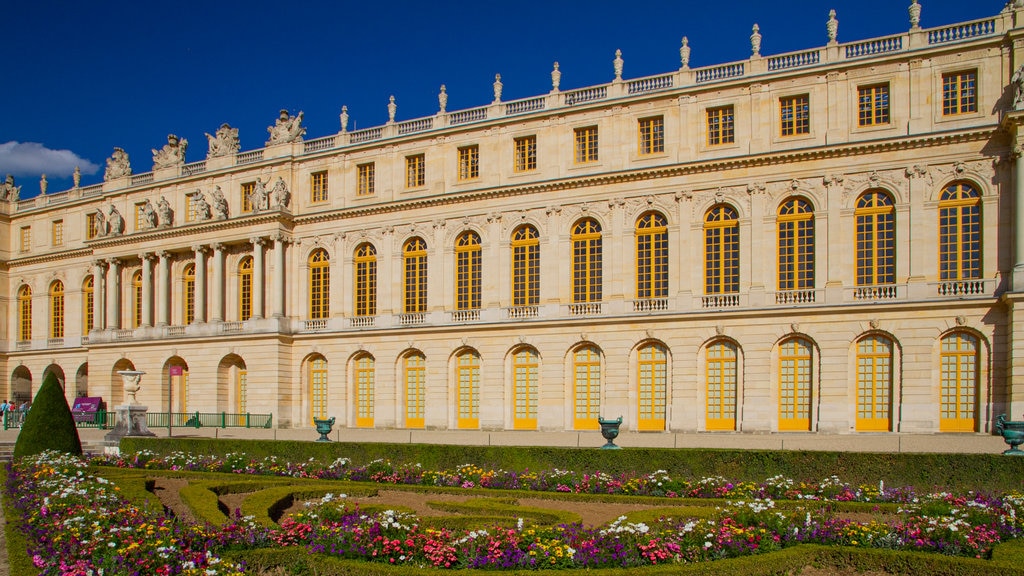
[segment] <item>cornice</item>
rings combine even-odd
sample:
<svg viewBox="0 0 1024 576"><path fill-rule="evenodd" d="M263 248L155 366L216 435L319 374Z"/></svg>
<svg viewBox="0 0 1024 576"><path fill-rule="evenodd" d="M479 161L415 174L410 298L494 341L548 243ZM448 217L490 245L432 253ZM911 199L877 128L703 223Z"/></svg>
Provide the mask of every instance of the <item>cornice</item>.
<svg viewBox="0 0 1024 576"><path fill-rule="evenodd" d="M112 237L99 238L88 242L90 248L89 252L127 245L134 245L141 241L162 241L191 235L197 233L207 234L241 228L250 228L261 224L272 223L283 224L284 228L290 230L294 224L294 218L290 213L282 211L273 211L222 220L218 220L192 223L183 226L148 230Z"/></svg>
<svg viewBox="0 0 1024 576"><path fill-rule="evenodd" d="M42 263L86 256L91 255L93 251L88 248L79 248L81 249L68 250L18 258L10 260L4 263L7 269L23 266L27 266Z"/></svg>

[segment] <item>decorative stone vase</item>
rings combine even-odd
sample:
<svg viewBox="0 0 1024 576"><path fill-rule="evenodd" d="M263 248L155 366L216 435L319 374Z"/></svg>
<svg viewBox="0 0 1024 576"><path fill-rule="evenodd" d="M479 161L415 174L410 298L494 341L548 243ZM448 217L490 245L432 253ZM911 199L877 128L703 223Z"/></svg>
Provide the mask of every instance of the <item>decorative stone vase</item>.
<svg viewBox="0 0 1024 576"><path fill-rule="evenodd" d="M139 405L136 396L137 392L141 389L141 378L146 372L135 370L121 370L117 372L123 378L123 388L127 396L127 404L132 405Z"/></svg>
<svg viewBox="0 0 1024 576"><path fill-rule="evenodd" d="M1018 448L1024 441L1024 421L1007 421L1004 414L997 416L996 425L996 429L1003 438L1005 443L1009 445L1010 449L1003 452L1004 455L1024 456L1024 451Z"/></svg>
<svg viewBox="0 0 1024 576"><path fill-rule="evenodd" d="M112 442L119 442L124 436L156 436L147 427L147 415L148 407L138 403L136 395L141 388L140 381L145 372L134 370L121 370L116 373L122 376L124 390L127 396L127 403L114 408L117 415L116 422L114 429L104 436L105 441Z"/></svg>
<svg viewBox="0 0 1024 576"><path fill-rule="evenodd" d="M603 449L621 449L621 447L615 445L613 441L619 434L619 428L622 422L622 418L621 416L614 420L604 420L599 415L598 419L601 429L601 434L608 442L600 448Z"/></svg>
<svg viewBox="0 0 1024 576"><path fill-rule="evenodd" d="M314 422L317 432L320 433L320 438L315 441L320 442L331 442L327 435L330 433L335 422L335 416L328 419L320 419L314 418Z"/></svg>

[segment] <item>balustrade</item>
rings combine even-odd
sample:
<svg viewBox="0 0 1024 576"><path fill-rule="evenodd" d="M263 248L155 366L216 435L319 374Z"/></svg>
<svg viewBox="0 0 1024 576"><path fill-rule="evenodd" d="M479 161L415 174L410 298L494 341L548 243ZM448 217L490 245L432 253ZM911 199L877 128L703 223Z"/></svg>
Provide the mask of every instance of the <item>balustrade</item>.
<svg viewBox="0 0 1024 576"><path fill-rule="evenodd" d="M776 292L776 304L806 304L815 303L816 299L816 291L812 289L808 290L788 290Z"/></svg>
<svg viewBox="0 0 1024 576"><path fill-rule="evenodd" d="M670 74L656 76L629 81L627 84L627 94L638 94L673 88L674 86L674 75Z"/></svg>
<svg viewBox="0 0 1024 576"><path fill-rule="evenodd" d="M131 176L131 185L135 186L153 183L154 175L152 172L145 173Z"/></svg>
<svg viewBox="0 0 1024 576"><path fill-rule="evenodd" d="M185 164L182 168L182 176L189 176L202 173L206 171L206 160Z"/></svg>
<svg viewBox="0 0 1024 576"><path fill-rule="evenodd" d="M776 56L768 58L768 70L772 71L818 64L820 60L820 50L812 50L796 53Z"/></svg>
<svg viewBox="0 0 1024 576"><path fill-rule="evenodd" d="M64 345L64 338L47 338L47 348L62 348Z"/></svg>
<svg viewBox="0 0 1024 576"><path fill-rule="evenodd" d="M517 307L512 307L506 308L506 314L509 319L515 319L536 318L539 314L539 308L536 306L521 306Z"/></svg>
<svg viewBox="0 0 1024 576"><path fill-rule="evenodd" d="M659 298L655 299L642 299L633 301L633 312L643 312L662 311L668 309L668 300L664 298Z"/></svg>
<svg viewBox="0 0 1024 576"><path fill-rule="evenodd" d="M461 322L478 321L480 320L480 310L463 310L461 311L453 311L451 314L451 318L452 322L461 323Z"/></svg>
<svg viewBox="0 0 1024 576"><path fill-rule="evenodd" d="M871 40L845 45L845 58L850 59L892 52L901 51L903 46L903 35Z"/></svg>
<svg viewBox="0 0 1024 576"><path fill-rule="evenodd" d="M242 332L244 328L244 322L240 321L230 321L221 323L220 327L220 331L222 334Z"/></svg>
<svg viewBox="0 0 1024 576"><path fill-rule="evenodd" d="M896 285L882 285L878 286L868 286L858 287L853 290L853 298L856 300L888 300L897 298L897 289Z"/></svg>
<svg viewBox="0 0 1024 576"><path fill-rule="evenodd" d="M485 107L478 108L462 111L451 114L449 121L449 125L456 125L485 120L487 119L487 108Z"/></svg>
<svg viewBox="0 0 1024 576"><path fill-rule="evenodd" d="M349 327L354 328L369 328L375 326L375 316L358 316L349 318Z"/></svg>
<svg viewBox="0 0 1024 576"><path fill-rule="evenodd" d="M327 329L327 319L315 319L311 320L302 320L302 331L307 332L316 332L323 331Z"/></svg>
<svg viewBox="0 0 1024 576"><path fill-rule="evenodd" d="M537 111L545 109L546 106L545 97L538 97L529 99L510 102L505 104L505 115L513 115Z"/></svg>
<svg viewBox="0 0 1024 576"><path fill-rule="evenodd" d="M959 297L970 296L991 296L993 291L994 286L990 286L989 281L979 279L975 280L965 280L941 282L937 284L937 294L941 296L955 296Z"/></svg>
<svg viewBox="0 0 1024 576"><path fill-rule="evenodd" d="M607 86L600 86L598 87L588 88L567 92L565 95L564 105L568 106L593 101L604 100L607 96Z"/></svg>
<svg viewBox="0 0 1024 576"><path fill-rule="evenodd" d="M407 314L401 314L398 316L399 324L403 326L418 325L424 324L426 320L426 315L423 313L411 313Z"/></svg>
<svg viewBox="0 0 1024 576"><path fill-rule="evenodd" d="M379 128L374 128L351 132L349 136L349 140L351 144L364 143L381 139L383 132L383 128L377 127Z"/></svg>
<svg viewBox="0 0 1024 576"><path fill-rule="evenodd" d="M695 80L698 84L720 80L743 76L745 72L745 68L743 63L736 63L710 67L695 69Z"/></svg>
<svg viewBox="0 0 1024 576"><path fill-rule="evenodd" d="M243 165L258 162L263 160L264 153L264 149L261 149L239 154L236 157L236 165Z"/></svg>
<svg viewBox="0 0 1024 576"><path fill-rule="evenodd" d="M329 149L334 147L335 136L329 136L312 140L306 141L305 140L303 149L304 153L310 153Z"/></svg>
<svg viewBox="0 0 1024 576"><path fill-rule="evenodd" d="M738 307L740 303L739 294L724 294L722 295L706 295L701 298L701 304L704 309L716 309Z"/></svg>
<svg viewBox="0 0 1024 576"><path fill-rule="evenodd" d="M928 44L937 44L961 41L973 38L991 35L996 32L995 18L976 21L954 25L928 31Z"/></svg>
<svg viewBox="0 0 1024 576"><path fill-rule="evenodd" d="M398 124L398 134L402 135L414 133L432 129L433 127L433 118L431 117L403 122Z"/></svg>
<svg viewBox="0 0 1024 576"><path fill-rule="evenodd" d="M581 316L600 315L602 312L602 304L597 302L591 303L579 303L569 304L569 311L572 316Z"/></svg>

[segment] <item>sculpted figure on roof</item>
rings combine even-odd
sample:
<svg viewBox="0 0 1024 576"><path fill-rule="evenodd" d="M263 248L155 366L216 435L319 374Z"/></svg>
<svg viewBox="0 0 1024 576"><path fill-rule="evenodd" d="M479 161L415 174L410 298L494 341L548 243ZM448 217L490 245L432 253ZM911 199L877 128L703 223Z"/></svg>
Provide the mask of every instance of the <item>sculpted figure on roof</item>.
<svg viewBox="0 0 1024 576"><path fill-rule="evenodd" d="M229 124L225 123L220 126L216 132L216 136L206 133L208 141L208 152L207 159L211 158L236 154L239 150L240 146L237 128L232 128Z"/></svg>
<svg viewBox="0 0 1024 576"><path fill-rule="evenodd" d="M4 200L17 201L19 198L21 186L16 186L14 176L8 173L6 176L5 182L0 183L0 200Z"/></svg>
<svg viewBox="0 0 1024 576"><path fill-rule="evenodd" d="M266 142L267 146L277 144L301 141L306 131L305 127L301 126L303 115L302 110L295 116L290 116L287 110L282 109L274 125L267 128L271 138Z"/></svg>
<svg viewBox="0 0 1024 576"><path fill-rule="evenodd" d="M104 181L108 181L130 175L132 174L128 154L122 149L115 146L112 156L106 160L106 167L104 175Z"/></svg>
<svg viewBox="0 0 1024 576"><path fill-rule="evenodd" d="M187 139L180 139L174 134L167 135L167 142L161 150L152 149L153 155L153 170L184 164L185 160L185 154L188 144Z"/></svg>

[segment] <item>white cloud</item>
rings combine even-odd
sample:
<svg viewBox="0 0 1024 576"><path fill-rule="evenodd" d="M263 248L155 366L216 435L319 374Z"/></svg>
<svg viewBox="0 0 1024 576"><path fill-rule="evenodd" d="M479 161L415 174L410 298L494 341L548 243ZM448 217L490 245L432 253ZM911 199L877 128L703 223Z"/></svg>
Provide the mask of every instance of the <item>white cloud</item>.
<svg viewBox="0 0 1024 576"><path fill-rule="evenodd" d="M38 176L43 173L53 177L70 177L76 166L80 167L81 172L88 175L95 174L99 169L98 165L68 150L52 150L39 143L10 141L12 142L0 143L0 175L7 174L26 177Z"/></svg>

